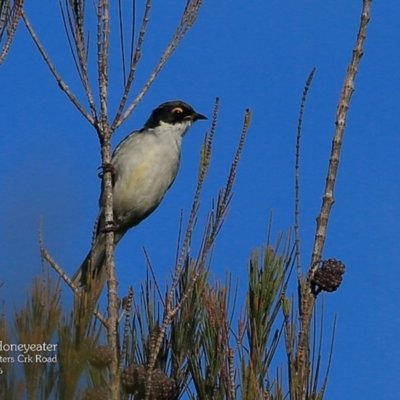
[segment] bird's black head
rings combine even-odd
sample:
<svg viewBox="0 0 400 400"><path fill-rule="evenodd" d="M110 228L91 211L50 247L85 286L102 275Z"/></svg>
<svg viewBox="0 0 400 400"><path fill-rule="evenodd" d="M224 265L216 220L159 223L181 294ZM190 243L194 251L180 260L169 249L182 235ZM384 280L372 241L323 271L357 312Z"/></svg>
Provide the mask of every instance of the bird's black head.
<svg viewBox="0 0 400 400"><path fill-rule="evenodd" d="M151 115L145 124L144 128L155 128L163 122L171 125L188 121L194 122L201 119L208 119L204 115L197 113L191 106L186 103L182 101L170 101L162 104L152 111Z"/></svg>

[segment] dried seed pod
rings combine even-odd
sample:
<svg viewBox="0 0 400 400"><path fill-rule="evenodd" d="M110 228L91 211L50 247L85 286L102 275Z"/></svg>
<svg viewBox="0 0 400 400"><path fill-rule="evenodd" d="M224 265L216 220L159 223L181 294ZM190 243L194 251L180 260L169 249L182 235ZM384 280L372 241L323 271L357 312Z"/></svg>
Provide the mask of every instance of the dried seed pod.
<svg viewBox="0 0 400 400"><path fill-rule="evenodd" d="M123 370L121 374L121 382L122 386L127 393L134 394L137 398L141 399L145 397L146 370L144 366L135 364L132 364ZM167 400L173 398L176 390L176 384L173 378L169 378L161 369L154 369L152 375L149 400Z"/></svg>
<svg viewBox="0 0 400 400"><path fill-rule="evenodd" d="M164 372L159 369L153 371L152 379L152 383L151 398L155 400L158 399L167 399L165 400L173 399L176 389L176 385L175 380L166 376Z"/></svg>
<svg viewBox="0 0 400 400"><path fill-rule="evenodd" d="M343 279L342 276L345 271L345 265L341 261L334 259L329 259L324 261L323 260L321 267L317 269L314 275L313 279L313 283L318 286L320 290L323 290L328 292L332 292L338 289Z"/></svg>
<svg viewBox="0 0 400 400"><path fill-rule="evenodd" d="M105 368L111 364L113 357L113 352L111 347L109 346L99 346L93 350L91 355L88 360L90 364L96 368L101 369Z"/></svg>
<svg viewBox="0 0 400 400"><path fill-rule="evenodd" d="M139 394L144 394L145 390L144 389L144 385L146 377L146 370L144 366L136 364L132 364L127 367L122 371L121 376L121 382L122 386L127 393L138 395Z"/></svg>

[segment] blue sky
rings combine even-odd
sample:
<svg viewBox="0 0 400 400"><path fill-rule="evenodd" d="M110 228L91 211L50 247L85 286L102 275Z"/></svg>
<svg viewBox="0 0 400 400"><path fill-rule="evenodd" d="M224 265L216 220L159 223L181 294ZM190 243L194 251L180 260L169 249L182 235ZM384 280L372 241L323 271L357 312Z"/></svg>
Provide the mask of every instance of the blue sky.
<svg viewBox="0 0 400 400"><path fill-rule="evenodd" d="M115 134L114 145L132 130L141 127L152 109L162 102L174 99L186 100L199 112L211 117L215 96L221 97L221 108L210 174L204 190L200 215L204 218L213 198L225 181L240 133L245 107L253 111L252 123L240 165L228 219L218 239L212 269L217 278L224 277L224 270L230 270L244 289L246 281L246 263L251 249L265 243L270 212L273 211L273 236L293 225L294 151L299 104L306 78L313 67L317 69L306 107L302 144L301 175L301 210L302 264L308 266L315 230L315 220L320 208L332 138L337 103L359 24L362 1L305 1L205 1L197 21L132 116ZM400 293L398 289L399 261L400 214L398 197L400 193L400 84L398 19L400 4L397 0L373 3L365 50L349 114L324 257L341 259L348 267L340 291L325 297L327 329L336 312L338 323L334 357L326 399L399 398L398 386L400 347L398 343ZM0 150L0 243L1 299L20 303L32 278L41 271L38 244L38 220L42 217L45 246L64 269L72 274L87 253L94 219L97 212L99 151L96 134L58 88L21 23L8 58L0 68L1 145ZM119 246L116 255L121 288L144 279L143 245L147 248L160 280L164 279L174 261L178 221L181 207L188 215L196 181L200 144L209 123L198 122L185 137L180 174L160 207L148 220L127 235ZM69 54L56 1L43 0L39 6L27 1L26 10L39 36L70 88L83 98ZM174 31L184 1L154 2L134 92L138 93ZM121 89L119 71L114 68L110 76L110 106L115 108Z"/></svg>

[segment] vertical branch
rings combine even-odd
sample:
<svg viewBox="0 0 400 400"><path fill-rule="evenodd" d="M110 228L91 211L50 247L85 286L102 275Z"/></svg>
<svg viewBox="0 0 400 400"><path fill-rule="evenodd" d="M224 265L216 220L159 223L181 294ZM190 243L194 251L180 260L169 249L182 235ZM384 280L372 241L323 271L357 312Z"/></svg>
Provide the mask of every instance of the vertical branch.
<svg viewBox="0 0 400 400"><path fill-rule="evenodd" d="M97 33L98 47L97 51L98 63L98 77L100 104L100 119L97 130L101 145L101 152L104 171L103 180L105 201L104 208L106 227L111 228L113 224L112 172L111 163L111 133L108 121L108 109L107 105L108 89L108 70L110 29L109 24L109 4L108 0L99 0L97 11ZM118 302L117 289L118 283L116 279L114 256L114 233L113 229L107 229L106 238L106 264L108 288L108 304L107 337L108 345L111 347L113 355L110 367L110 386L111 400L118 400L120 391L119 351L117 325L118 327Z"/></svg>
<svg viewBox="0 0 400 400"><path fill-rule="evenodd" d="M372 0L363 0L363 5L360 25L350 64L347 71L338 105L336 117L336 128L333 140L326 181L325 189L320 213L317 218L317 226L315 239L310 268L306 280L303 278L299 278L300 308L300 330L298 336L298 348L296 356L297 381L296 392L291 394L293 398L300 400L306 399L309 376L309 346L310 326L315 300L314 286L312 280L321 258L326 237L327 227L331 208L334 202L333 193L336 180L342 143L345 129L347 114L351 98L354 91L354 82L363 54L363 47L366 36L367 27L370 20L370 9Z"/></svg>
<svg viewBox="0 0 400 400"><path fill-rule="evenodd" d="M111 226L113 222L112 178L111 168L107 168L111 165L111 134L108 123L107 112L108 74L109 27L108 0L99 0L97 15L98 19L97 28L98 52L98 78L100 102L100 119L97 130L101 145L101 151L104 170L103 178L105 202L104 206L105 210L105 217L106 225ZM110 275L114 267L113 253L114 241L114 233L110 228L106 236L106 260L109 282L110 279L115 281L115 270L114 273L114 280Z"/></svg>
<svg viewBox="0 0 400 400"><path fill-rule="evenodd" d="M335 121L336 127L334 138L332 144L331 154L322 205L320 213L317 218L317 227L311 263L310 277L315 271L316 267L315 265L321 258L325 241L329 216L334 200L333 194L337 176L340 155L346 124L347 114L349 107L351 98L354 91L354 83L361 59L364 53L363 48L364 42L366 38L366 32L370 17L370 8L372 0L363 0L363 7L360 26L357 37L357 39L350 64L348 68L340 98Z"/></svg>
<svg viewBox="0 0 400 400"><path fill-rule="evenodd" d="M97 29L98 51L98 78L100 102L100 122L102 131L106 126L107 124L107 105L108 83L108 68L109 46L109 36L110 32L109 25L109 7L108 0L99 0L97 17L98 17ZM107 133L103 131L103 135Z"/></svg>

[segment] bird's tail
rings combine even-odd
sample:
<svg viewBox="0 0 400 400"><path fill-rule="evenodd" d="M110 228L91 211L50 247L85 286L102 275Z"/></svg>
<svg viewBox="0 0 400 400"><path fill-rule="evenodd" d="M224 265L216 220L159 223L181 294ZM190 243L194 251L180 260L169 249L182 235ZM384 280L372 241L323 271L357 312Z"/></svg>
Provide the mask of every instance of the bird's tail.
<svg viewBox="0 0 400 400"><path fill-rule="evenodd" d="M101 291L107 279L105 267L105 234L99 233L94 244L86 257L71 279L75 286L79 287L86 286L96 286L96 290Z"/></svg>
<svg viewBox="0 0 400 400"><path fill-rule="evenodd" d="M71 279L75 286L80 287L85 286L89 291L93 291L100 295L107 280L107 274L105 266L106 251L105 253L106 245L106 233L100 232L97 236L94 244L83 262ZM121 231L114 234L115 247L127 231Z"/></svg>

